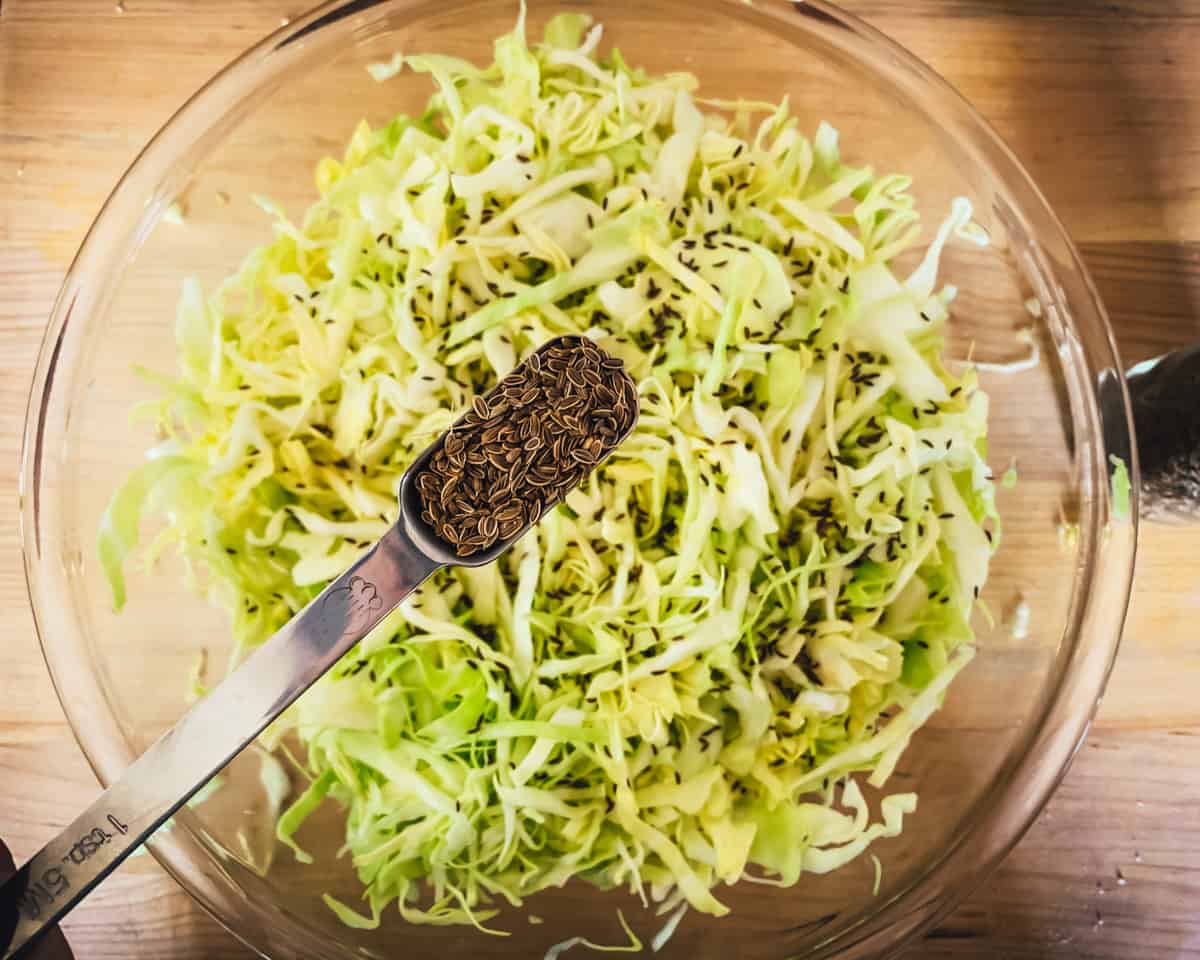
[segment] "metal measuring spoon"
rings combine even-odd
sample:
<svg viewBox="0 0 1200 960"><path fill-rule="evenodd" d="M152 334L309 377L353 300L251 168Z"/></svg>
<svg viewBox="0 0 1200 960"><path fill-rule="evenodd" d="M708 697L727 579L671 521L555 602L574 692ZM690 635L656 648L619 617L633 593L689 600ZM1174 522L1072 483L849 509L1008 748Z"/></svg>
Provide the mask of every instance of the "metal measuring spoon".
<svg viewBox="0 0 1200 960"><path fill-rule="evenodd" d="M560 487L543 497L540 511L513 535L464 557L421 517L424 501L414 482L451 434L470 417L468 413L415 460L399 482L399 518L376 544L163 735L58 836L0 886L0 960L11 960L21 948L68 912L279 715L434 572L449 565L480 566L492 562L523 536L541 514L563 500L570 488ZM534 371L548 351L579 350L602 359L609 374L621 377L636 400L636 389L616 360L582 337L562 337L548 342L518 366L510 378L531 367ZM637 409L633 408L629 421L582 474L576 467L575 486L626 438L637 421ZM484 401L503 390L507 377ZM554 398L543 398L541 404L550 407Z"/></svg>

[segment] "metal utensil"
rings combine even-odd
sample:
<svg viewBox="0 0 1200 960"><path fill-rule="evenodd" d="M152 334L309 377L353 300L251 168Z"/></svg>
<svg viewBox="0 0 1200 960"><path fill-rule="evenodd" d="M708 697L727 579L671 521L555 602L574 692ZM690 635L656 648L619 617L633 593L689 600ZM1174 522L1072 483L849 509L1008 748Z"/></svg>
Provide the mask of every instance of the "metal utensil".
<svg viewBox="0 0 1200 960"><path fill-rule="evenodd" d="M42 931L57 922L334 664L435 571L448 565L482 566L496 559L528 531L530 523L510 538L463 559L421 519L421 501L413 479L444 442L445 433L413 462L399 482L399 518L374 546L183 717L128 768L105 792L61 833L0 886L0 960L9 960ZM572 345L579 338L560 338L543 345L537 352L565 343ZM632 429L632 422L612 447L624 440Z"/></svg>

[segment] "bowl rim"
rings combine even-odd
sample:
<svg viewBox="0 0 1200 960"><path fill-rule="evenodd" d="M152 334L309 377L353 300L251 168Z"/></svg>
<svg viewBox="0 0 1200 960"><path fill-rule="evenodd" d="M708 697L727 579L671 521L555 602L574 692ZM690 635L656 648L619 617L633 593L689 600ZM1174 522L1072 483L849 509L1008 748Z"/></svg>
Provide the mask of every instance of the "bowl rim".
<svg viewBox="0 0 1200 960"><path fill-rule="evenodd" d="M977 802L968 829L932 860L931 865L871 913L837 930L809 956L869 957L895 951L944 917L995 869L1028 830L1064 776L1090 728L1116 656L1130 596L1137 535L1138 472L1130 404L1111 326L1088 270L1064 226L1016 156L978 112L951 84L907 49L858 17L824 0L762 0L747 13L747 0L716 0L732 14L770 23L809 17L842 32L847 46L871 48L918 86L927 87L987 154L1008 188L1020 192L1020 213L1036 213L1067 253L1065 268L1076 276L1093 319L1090 346L1099 355L1076 358L1099 387L1082 386L1095 421L1090 453L1105 477L1108 454L1123 457L1134 487L1130 517L1119 517L1107 484L1098 485L1087 507L1080 552L1085 570L1075 580L1092 586L1099 570L1111 579L1105 588L1074 597L1062 641L1070 655L1028 736L1028 752L1019 764L1014 760L1005 788ZM165 175L179 158L176 132L200 118L205 137L219 134L220 107L256 67L313 31L376 8L410 12L428 6L427 0L330 0L275 30L224 66L182 104L137 154L98 211L64 277L40 346L27 406L18 483L20 532L28 597L41 650L72 733L97 778L106 786L117 768L82 731L98 724L93 708L102 701L67 676L53 643L59 616L41 571L43 514L38 495L51 445L48 415L57 370L70 348L71 317L88 301L87 272L97 254L98 235L122 214L116 208L139 190L138 177L146 169L158 169L156 188L137 223L139 243L182 185ZM266 957L270 944L228 921L213 888L175 857L181 841L167 837L147 845L160 865L207 913L246 946ZM914 894L935 879L941 888L913 904ZM1024 790L1021 810L1004 812L1004 802ZM1094 390L1107 388L1110 410L1103 411ZM111 715L100 720L111 732L122 734Z"/></svg>

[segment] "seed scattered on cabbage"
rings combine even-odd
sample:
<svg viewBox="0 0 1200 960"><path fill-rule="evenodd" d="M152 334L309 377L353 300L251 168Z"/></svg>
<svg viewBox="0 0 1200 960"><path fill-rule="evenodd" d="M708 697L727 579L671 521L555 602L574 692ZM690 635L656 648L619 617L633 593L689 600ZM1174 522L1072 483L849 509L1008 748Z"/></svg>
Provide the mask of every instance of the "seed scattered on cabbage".
<svg viewBox="0 0 1200 960"><path fill-rule="evenodd" d="M786 104L702 101L688 73L652 77L599 50L600 29L578 14L551 19L543 43L527 46L523 16L485 68L440 54L398 57L376 73L427 72L437 88L424 115L357 129L342 159L324 159L316 171L320 197L298 223L261 197L275 234L212 294L190 280L177 309L178 371L148 408L166 439L112 499L98 549L118 607L142 516L166 518L142 560L175 549L187 562L195 588L229 612L238 657L267 638L382 534L396 514L394 492L406 464L482 393L549 337L583 333L620 358L639 385L641 421L628 442L495 565L440 573L316 685L270 733L299 737L312 781L279 820L278 837L306 860L294 832L329 797L346 811L345 847L363 885L362 905L326 902L350 926L373 927L393 904L409 921L486 923L502 899L514 903L576 875L674 907L725 914L714 888L750 873L786 885L857 859L875 839L899 834L917 796L895 792L870 811L858 780L883 788L909 743L974 653L969 618L998 529L985 450L987 403L972 371L952 377L939 360L952 289L935 289L940 251L957 235L975 241L967 202L959 200L914 273L899 279L888 264L918 241L919 222L907 177L844 164L831 126L806 140Z"/></svg>

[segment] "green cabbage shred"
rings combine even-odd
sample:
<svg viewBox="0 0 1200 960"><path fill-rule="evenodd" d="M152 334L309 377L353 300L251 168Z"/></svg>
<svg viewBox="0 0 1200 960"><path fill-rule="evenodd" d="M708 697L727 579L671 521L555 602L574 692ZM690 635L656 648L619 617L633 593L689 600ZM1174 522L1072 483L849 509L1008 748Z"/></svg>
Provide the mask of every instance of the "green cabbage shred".
<svg viewBox="0 0 1200 960"><path fill-rule="evenodd" d="M414 923L485 923L498 909L579 876L604 889L624 887L667 910L727 913L716 889L745 877L786 886L839 867L901 829L917 798L903 791L869 804L858 779L882 789L908 744L974 654L970 617L998 532L986 447L987 401L973 370L952 376L940 359L952 288L935 288L940 251L967 227L971 208L961 200L915 273L897 278L888 263L916 244L920 224L907 177L843 163L835 130L824 123L810 142L787 105L699 100L691 74L649 75L597 50L599 29L579 13L551 19L543 43L527 46L523 13L487 68L439 55L407 55L377 69L381 81L398 69L428 73L437 89L423 115L356 129L343 158L318 165L319 200L297 221L264 199L275 235L211 294L189 280L177 308L178 373L143 410L164 438L109 505L98 544L117 608L143 517L165 518L140 562L176 551L194 587L229 613L238 659L277 630L389 527L402 471L470 402L550 336L582 332L622 359L639 384L642 417L634 434L593 477L494 565L440 572L330 672L270 732L268 743L298 737L312 782L279 818L278 838L307 860L295 832L327 797L345 808L345 848L363 885L362 904L325 901L350 926L373 928L390 907Z"/></svg>
<svg viewBox="0 0 1200 960"><path fill-rule="evenodd" d="M1109 459L1112 470L1110 479L1113 516L1119 521L1125 521L1130 518L1132 507L1132 487L1127 466L1124 460L1116 455L1110 455Z"/></svg>

